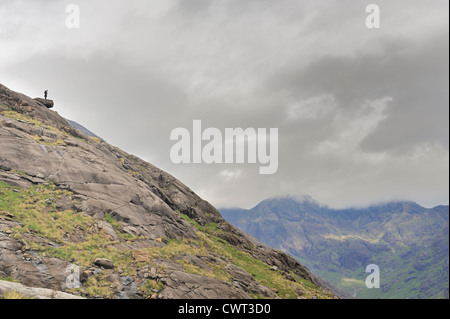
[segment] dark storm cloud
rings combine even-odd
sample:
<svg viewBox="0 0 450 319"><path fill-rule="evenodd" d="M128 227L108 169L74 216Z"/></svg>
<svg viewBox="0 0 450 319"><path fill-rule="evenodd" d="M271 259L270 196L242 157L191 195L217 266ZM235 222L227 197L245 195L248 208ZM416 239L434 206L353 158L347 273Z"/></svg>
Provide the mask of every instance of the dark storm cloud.
<svg viewBox="0 0 450 319"><path fill-rule="evenodd" d="M283 70L268 80L267 87L273 90L284 90L290 100L302 99L318 95L329 94L335 97L340 108L349 110L360 108L364 101L389 96L394 100L389 109L389 117L381 123L378 129L363 140L362 147L372 151L384 151L399 148L404 152L406 147L413 147L418 143L430 141L441 143L443 147L448 147L448 52L447 34L443 32L418 45L403 39L377 39L381 51L375 54L362 52L351 56L341 56L327 55L314 60L304 68Z"/></svg>

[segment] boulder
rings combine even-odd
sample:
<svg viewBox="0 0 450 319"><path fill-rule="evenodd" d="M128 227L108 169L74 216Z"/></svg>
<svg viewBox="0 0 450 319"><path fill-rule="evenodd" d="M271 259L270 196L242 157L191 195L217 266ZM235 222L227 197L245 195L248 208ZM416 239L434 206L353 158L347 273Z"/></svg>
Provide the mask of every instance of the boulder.
<svg viewBox="0 0 450 319"><path fill-rule="evenodd" d="M104 258L97 258L96 260L95 258L94 264L99 267L106 269L112 269L114 268L114 264L111 260Z"/></svg>
<svg viewBox="0 0 450 319"><path fill-rule="evenodd" d="M38 102L42 104L49 109L52 108L53 108L54 104L53 100L46 99L40 98L36 98L34 99L37 103Z"/></svg>
<svg viewBox="0 0 450 319"><path fill-rule="evenodd" d="M41 299L85 299L85 298L78 296L62 292L49 289L41 288L28 287L21 284L7 281L0 281L0 296L6 293L11 292L15 292L24 297L24 298Z"/></svg>
<svg viewBox="0 0 450 319"><path fill-rule="evenodd" d="M226 297L226 299L247 299L251 298L249 294L229 283L213 278L205 277L200 275L187 273L180 271L175 271L171 273L169 277L162 278L161 282L166 286L157 297L161 299L220 299Z"/></svg>

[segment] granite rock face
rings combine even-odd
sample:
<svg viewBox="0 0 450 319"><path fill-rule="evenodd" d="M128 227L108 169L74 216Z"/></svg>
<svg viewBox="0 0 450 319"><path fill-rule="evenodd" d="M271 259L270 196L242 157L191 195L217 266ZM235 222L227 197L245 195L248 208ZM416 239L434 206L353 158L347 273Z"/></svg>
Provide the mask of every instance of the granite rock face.
<svg viewBox="0 0 450 319"><path fill-rule="evenodd" d="M67 269L73 264L80 266L80 285L77 292L91 297L122 298L248 298L258 296L273 298L313 297L330 298L334 297L304 266L284 253L269 248L225 221L216 209L175 178L162 170L101 140L92 138L73 128L64 119L40 102L0 85L0 229L0 277L11 277L27 286L67 291ZM283 296L278 293L280 282L287 289ZM269 269L272 265L277 265L277 273Z"/></svg>
<svg viewBox="0 0 450 319"><path fill-rule="evenodd" d="M22 296L26 298L37 299L85 299L82 297L78 296L58 291L50 290L52 289L38 288L28 287L18 283L3 281L0 280L0 296L6 293L12 291L18 293Z"/></svg>

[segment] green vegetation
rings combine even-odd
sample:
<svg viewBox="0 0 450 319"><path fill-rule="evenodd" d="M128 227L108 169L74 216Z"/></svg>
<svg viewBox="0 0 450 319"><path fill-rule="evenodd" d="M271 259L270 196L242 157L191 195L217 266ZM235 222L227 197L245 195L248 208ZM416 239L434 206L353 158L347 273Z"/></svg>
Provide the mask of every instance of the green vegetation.
<svg viewBox="0 0 450 319"><path fill-rule="evenodd" d="M48 145L53 146L64 146L67 144L60 138L56 139L53 141L49 141L40 136L36 135L33 135L32 138L34 141L40 144Z"/></svg>
<svg viewBox="0 0 450 319"><path fill-rule="evenodd" d="M372 258L380 268L380 277L381 289L368 289L365 284L365 279L369 274L365 272L365 267L339 267L335 265L328 265L328 269L321 269L313 268L315 265L303 262L308 266L320 277L325 278L334 286L357 296L355 298L368 299L374 299L378 298L387 299L402 299L414 297L415 298L443 298L442 290L442 286L448 285L448 278L445 282L445 258L437 261L436 255L429 249L427 244L423 247L417 246L414 249L404 244L402 248L398 248L395 254L385 249L378 252L375 248ZM330 247L324 250L324 254L331 254L331 251L336 248ZM388 245L381 240L378 245ZM443 278L444 282L438 282L438 278Z"/></svg>
<svg viewBox="0 0 450 319"><path fill-rule="evenodd" d="M125 241L134 241L142 237L132 235L127 233L123 232L123 228L121 224L114 219L109 213L106 213L104 218L111 226L112 227L116 230L116 234L117 234L119 238Z"/></svg>
<svg viewBox="0 0 450 319"><path fill-rule="evenodd" d="M26 123L30 124L36 127L40 127L55 131L57 131L56 129L30 117L21 113L19 113L10 109L1 112L2 115L11 119L22 121Z"/></svg>
<svg viewBox="0 0 450 319"><path fill-rule="evenodd" d="M441 298L448 295L448 245L449 241L448 228L448 207L425 208L411 202L395 202L361 209L335 210L296 201L290 199L282 198L264 201L258 205L258 209L244 210L221 210L222 214L229 222L254 235L262 242L273 247L282 247L284 251L294 256L317 276L326 280L334 286L358 298L381 298L386 299L421 298ZM364 283L369 274L365 272L365 267L370 264L377 264L380 270L380 289L368 289Z"/></svg>
<svg viewBox="0 0 450 319"><path fill-rule="evenodd" d="M105 270L89 278L85 284L85 291L86 295L91 297L98 298L111 298L114 293L113 287L111 287L111 283L108 279L109 275Z"/></svg>
<svg viewBox="0 0 450 319"><path fill-rule="evenodd" d="M39 121L33 120L29 117L25 115L12 110L9 108L7 108L7 110L1 112L2 115L9 118L17 120L20 120L33 125L36 126L41 124Z"/></svg>
<svg viewBox="0 0 450 319"><path fill-rule="evenodd" d="M24 114L14 111L10 107L5 106L6 110L0 112L0 114L8 118L19 121L24 122L31 125L35 127L46 129L51 131L55 133L59 133L66 136L71 136L85 143L88 143L88 141L78 137L70 135L70 134L63 130L58 129L49 125L45 124L38 120L32 118ZM62 146L66 145L64 141L60 138L58 138L53 141L49 141L49 139L44 139L44 137L36 135L32 135L31 139L40 144L55 146ZM100 140L96 138L92 138L93 142L100 143Z"/></svg>
<svg viewBox="0 0 450 319"><path fill-rule="evenodd" d="M304 291L304 297L331 297L309 282L294 274L295 281L290 281L278 271L271 270L268 265L253 257L249 253L239 250L218 236L222 231L217 223L212 223L202 226L187 216L178 212L179 216L196 228L198 239L159 239L164 246L135 249L133 244L144 238L123 233L122 225L106 212L104 218L118 234L120 241L115 241L107 234L99 229L97 223L93 218L82 213L70 210L60 210L55 202L64 197L73 197L70 191L59 189L51 183L33 186L27 189L18 189L0 181L0 211L8 212L21 225L10 230L11 236L19 239L41 256L49 256L72 262L86 269L92 266L96 258L107 258L114 262L114 271L120 270L123 276L136 276L139 269L157 259L169 259L179 264L187 272L231 282L232 278L226 271L226 263L234 263L254 276L255 280L267 286L283 298L296 298L298 290ZM90 277L78 291L82 296L108 298L113 295L114 289L109 278L111 271L103 271ZM146 298L150 298L163 289L163 283L148 279L137 289ZM229 262L205 262L206 267L201 267L190 262L186 256L207 257L212 253L219 255ZM137 252L144 258L135 258ZM41 239L35 241L33 235Z"/></svg>
<svg viewBox="0 0 450 319"><path fill-rule="evenodd" d="M139 287L138 290L142 295L146 299L150 298L154 296L164 288L163 284L152 279L149 279L144 282L144 284Z"/></svg>
<svg viewBox="0 0 450 319"><path fill-rule="evenodd" d="M0 211L6 211L14 216L14 220L18 222L21 226L11 229L12 236L19 239L42 256L50 256L59 258L86 268L92 266L95 258L107 258L113 261L117 268L123 269L123 275L135 275L136 271L135 264L131 254L131 250L124 250L117 247L118 242L114 241L96 227L96 223L93 218L82 213L69 210L60 211L56 208L55 201L65 196L72 196L71 192L57 189L53 184L47 186L43 185L34 186L27 189L17 189L0 180ZM94 277L87 285L86 295L108 297L110 292L104 284L104 278ZM40 241L31 241L30 237L25 234L32 234L46 239L47 243ZM137 239L126 235L125 243Z"/></svg>
<svg viewBox="0 0 450 319"><path fill-rule="evenodd" d="M4 277L0 276L0 281L16 282L17 283L18 281L12 277L8 276L10 277Z"/></svg>
<svg viewBox="0 0 450 319"><path fill-rule="evenodd" d="M98 144L102 143L101 142L101 140L100 139L96 137L90 136L90 139L97 143Z"/></svg>
<svg viewBox="0 0 450 319"><path fill-rule="evenodd" d="M26 297L19 292L13 290L5 292L3 295L0 295L0 299L31 299Z"/></svg>
<svg viewBox="0 0 450 319"><path fill-rule="evenodd" d="M298 297L296 293L299 289L305 291L305 298L314 296L325 297L319 288L308 281L292 274L295 279L295 282L290 281L278 272L271 270L269 266L245 252L239 250L217 236L217 224L213 223L202 226L184 214L177 211L180 217L199 229L197 233L200 239L194 245L171 241L167 247L172 251L176 250L188 252L193 255L199 256L206 251L211 250L217 254L225 257L252 275L258 282L271 288L278 293L280 297L289 299ZM202 270L199 274L216 278L223 280L227 279L231 279L225 270L224 264L221 268L215 265L214 272L209 273ZM185 268L186 271L193 270L191 264L190 268Z"/></svg>

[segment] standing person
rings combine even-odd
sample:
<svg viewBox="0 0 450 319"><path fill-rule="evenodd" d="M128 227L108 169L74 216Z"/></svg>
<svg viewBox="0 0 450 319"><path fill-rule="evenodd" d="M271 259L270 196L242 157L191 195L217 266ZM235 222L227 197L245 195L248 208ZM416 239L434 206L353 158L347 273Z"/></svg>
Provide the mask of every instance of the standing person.
<svg viewBox="0 0 450 319"><path fill-rule="evenodd" d="M47 99L48 90L45 90L44 93L44 98Z"/></svg>

